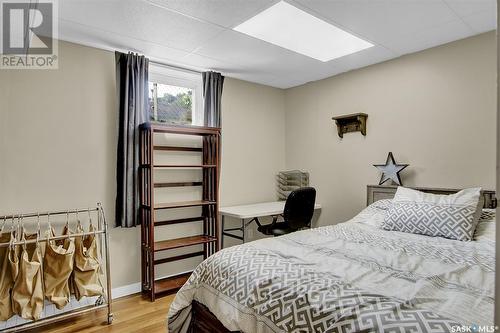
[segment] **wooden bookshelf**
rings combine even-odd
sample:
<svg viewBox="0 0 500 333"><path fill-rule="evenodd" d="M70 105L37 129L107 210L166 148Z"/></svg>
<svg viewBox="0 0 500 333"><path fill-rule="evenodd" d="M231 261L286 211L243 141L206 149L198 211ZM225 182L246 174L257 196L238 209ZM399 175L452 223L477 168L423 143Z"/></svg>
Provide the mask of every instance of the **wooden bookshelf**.
<svg viewBox="0 0 500 333"><path fill-rule="evenodd" d="M191 273L183 273L163 278L156 278L155 273L155 266L199 256L206 258L219 250L218 233L218 211L219 205L218 198L220 139L220 128L189 126L167 126L160 124L145 123L140 126L140 164L139 169L140 185L140 201L141 234L142 246L141 252L142 280L142 290L153 302L156 297L176 291L186 282ZM155 190L162 191L172 187L202 186L202 196L199 200L166 202L155 202ZM171 225L190 222L202 223L203 234L164 240L155 238L155 229L161 227L167 228ZM165 133L202 136L202 147L193 147L169 145L159 145L154 142L154 133ZM154 164L154 155L156 151L162 151L167 154L176 151L197 153L201 154L201 164ZM174 169L198 169L202 176L202 181L181 181L153 182L155 171L167 172ZM202 215L179 218L168 218L168 209L183 209L189 207L201 207ZM165 252L186 247L198 248L194 251L176 255L164 256ZM156 220L155 211L166 210L167 218ZM162 252L162 257L155 259L155 254Z"/></svg>
<svg viewBox="0 0 500 333"><path fill-rule="evenodd" d="M180 208L191 207L209 205L213 205L217 203L214 201L201 200L197 200L195 201L176 202L166 203L158 203L154 205L154 209L165 209Z"/></svg>
<svg viewBox="0 0 500 333"><path fill-rule="evenodd" d="M155 242L154 251L156 252L161 251L194 245L207 243L216 241L218 239L215 237L201 235L193 236L173 239Z"/></svg>
<svg viewBox="0 0 500 333"><path fill-rule="evenodd" d="M167 151L174 151L193 152L201 152L202 150L201 148L197 147L193 147L173 146L154 146L155 151L156 150Z"/></svg>
<svg viewBox="0 0 500 333"><path fill-rule="evenodd" d="M194 222L199 221L203 221L205 217L201 216L197 216L199 217L193 217L176 219L166 220L157 220L153 223L155 223L155 226L168 225L182 223Z"/></svg>
<svg viewBox="0 0 500 333"><path fill-rule="evenodd" d="M154 281L154 288L156 291L156 295L165 294L165 295L176 291L181 288L188 279L191 273L192 272L180 274L167 278L159 279Z"/></svg>
<svg viewBox="0 0 500 333"><path fill-rule="evenodd" d="M181 168L179 169L186 168L215 168L218 166L217 165L210 165L154 165L154 168Z"/></svg>
<svg viewBox="0 0 500 333"><path fill-rule="evenodd" d="M156 188L169 187L180 187L197 186L201 186L204 184L201 182L163 182L159 183L154 183L154 187Z"/></svg>

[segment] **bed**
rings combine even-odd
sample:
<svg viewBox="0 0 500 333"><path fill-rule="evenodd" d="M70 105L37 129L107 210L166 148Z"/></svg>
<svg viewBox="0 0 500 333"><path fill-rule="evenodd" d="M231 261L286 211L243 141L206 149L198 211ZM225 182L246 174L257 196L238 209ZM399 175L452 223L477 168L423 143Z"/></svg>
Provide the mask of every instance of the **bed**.
<svg viewBox="0 0 500 333"><path fill-rule="evenodd" d="M495 219L493 209L496 205L495 193L491 191L482 191L485 209L480 221L482 234L467 242L380 229L376 224L383 218L388 200L396 191L395 187L368 186L368 207L351 220L340 224L301 231L275 238L268 238L221 250L201 263L177 294L169 310L168 319L169 332L414 332L449 332L474 325L493 326L495 248L494 233ZM427 192L445 194L457 192L449 189L421 189Z"/></svg>

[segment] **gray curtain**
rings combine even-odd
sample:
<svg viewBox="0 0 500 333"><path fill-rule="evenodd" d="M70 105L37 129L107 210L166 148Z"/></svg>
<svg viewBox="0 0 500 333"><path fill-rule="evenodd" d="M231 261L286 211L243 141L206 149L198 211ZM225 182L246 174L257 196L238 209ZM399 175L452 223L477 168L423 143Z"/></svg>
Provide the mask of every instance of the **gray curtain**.
<svg viewBox="0 0 500 333"><path fill-rule="evenodd" d="M138 177L139 155L139 124L148 121L148 68L149 60L143 56L136 54L115 52L116 66L116 79L118 99L119 123L117 157L117 173L116 177L117 185L116 208L116 226L127 227L133 227L140 223L138 218L139 210L139 182Z"/></svg>
<svg viewBox="0 0 500 333"><path fill-rule="evenodd" d="M203 86L204 106L204 125L211 127L221 127L221 102L224 78L220 73L212 72L204 72L202 75ZM204 178L209 186L203 186L203 198L210 201L217 200L216 196L217 192L219 175L215 173L213 169L204 169ZM217 213L213 205L202 207L204 216L211 216L204 221L210 226L214 225ZM212 151L216 144L215 139L211 136L203 136L203 150L206 151L208 156L213 156ZM213 244L208 246L210 255L215 252L217 247ZM214 160L207 160L206 164L215 164ZM218 162L220 166L221 156L220 153ZM214 231L212 229L207 232L210 234Z"/></svg>
<svg viewBox="0 0 500 333"><path fill-rule="evenodd" d="M204 107L204 125L211 127L221 127L221 102L224 78L221 73L213 72L203 72L202 75L203 85Z"/></svg>

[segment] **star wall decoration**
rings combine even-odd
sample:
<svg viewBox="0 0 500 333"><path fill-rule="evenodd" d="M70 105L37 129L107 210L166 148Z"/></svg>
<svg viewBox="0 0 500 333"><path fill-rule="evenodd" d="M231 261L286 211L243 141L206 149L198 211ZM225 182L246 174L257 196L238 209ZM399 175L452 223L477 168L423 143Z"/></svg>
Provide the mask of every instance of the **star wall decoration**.
<svg viewBox="0 0 500 333"><path fill-rule="evenodd" d="M410 164L397 164L394 159L392 152L389 152L385 165L372 165L374 166L381 171L382 171L382 175L380 180L379 185L381 185L387 181L391 180L397 184L397 185L402 186L402 182L399 173Z"/></svg>

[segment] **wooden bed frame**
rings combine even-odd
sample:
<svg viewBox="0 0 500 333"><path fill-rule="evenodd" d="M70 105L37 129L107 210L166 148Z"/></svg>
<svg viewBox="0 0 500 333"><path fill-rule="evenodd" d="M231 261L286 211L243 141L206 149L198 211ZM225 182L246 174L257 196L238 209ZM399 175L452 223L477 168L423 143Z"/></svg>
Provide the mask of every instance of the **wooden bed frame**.
<svg viewBox="0 0 500 333"><path fill-rule="evenodd" d="M210 311L206 306L196 301L192 301L192 315L189 330L190 333L211 333L216 332L225 333L230 332ZM397 190L397 186L367 185L367 205L379 200L393 198ZM481 193L484 199L484 208L496 208L497 204L497 200L495 196L495 191L484 190ZM457 192L460 190L454 189L422 188L413 188L424 192L438 194L452 194Z"/></svg>
<svg viewBox="0 0 500 333"><path fill-rule="evenodd" d="M192 301L192 315L190 323L188 333L212 333L216 332L225 333L231 332L219 321L215 315L211 313L209 309L204 305L196 301Z"/></svg>
<svg viewBox="0 0 500 333"><path fill-rule="evenodd" d="M367 187L367 205L379 200L386 199L392 199L397 191L397 186L370 185L369 185ZM492 209L496 208L497 204L497 200L495 196L495 191L487 190L482 190L481 194L484 200L483 208L487 208ZM414 187L407 187L412 188L423 192L437 194L446 195L455 193L461 190L457 189L446 189L436 188Z"/></svg>

